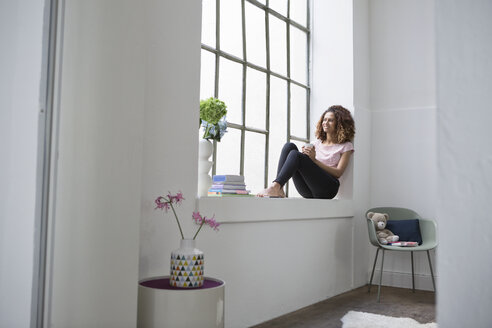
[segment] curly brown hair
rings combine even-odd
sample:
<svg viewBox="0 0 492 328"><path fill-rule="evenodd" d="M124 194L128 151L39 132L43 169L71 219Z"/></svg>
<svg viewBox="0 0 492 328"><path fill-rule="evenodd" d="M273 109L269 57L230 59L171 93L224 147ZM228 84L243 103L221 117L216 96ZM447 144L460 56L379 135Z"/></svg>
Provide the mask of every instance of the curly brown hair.
<svg viewBox="0 0 492 328"><path fill-rule="evenodd" d="M327 134L323 130L322 125L324 117L326 113L330 112L334 113L335 117L335 138L334 142L339 144L344 143L349 141L352 142L354 138L355 134L355 123L349 110L339 105L333 105L326 110L321 116L316 126L315 136L322 141L325 141L327 138Z"/></svg>

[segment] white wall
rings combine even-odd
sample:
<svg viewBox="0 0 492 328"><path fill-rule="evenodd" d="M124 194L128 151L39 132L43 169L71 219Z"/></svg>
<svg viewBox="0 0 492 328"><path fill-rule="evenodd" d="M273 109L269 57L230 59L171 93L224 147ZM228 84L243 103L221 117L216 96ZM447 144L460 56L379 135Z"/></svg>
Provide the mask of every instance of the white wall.
<svg viewBox="0 0 492 328"><path fill-rule="evenodd" d="M352 1L336 0L325 1L314 0L312 11L312 75L311 118L312 124L316 124L321 115L329 106L339 104L353 111L354 94L353 89L354 82L353 65L353 8ZM311 128L311 138L314 139L315 128Z"/></svg>
<svg viewBox="0 0 492 328"><path fill-rule="evenodd" d="M247 327L293 311L351 289L352 283L351 243L352 229L351 219L334 219L304 220L228 224L224 224L218 233L206 229L198 239L198 246L205 251L206 261L206 274L222 278L226 281L226 327ZM271 211L271 215L275 217L275 211Z"/></svg>
<svg viewBox="0 0 492 328"><path fill-rule="evenodd" d="M380 206L393 206L411 208L423 216L436 219L436 126L435 71L434 2L426 0L372 0L370 4L370 67L372 124L371 125L371 207ZM405 287L411 287L411 266L409 258L402 258L400 254L388 253L385 259L385 274L383 284ZM417 253L415 271L417 275L416 288L425 289L432 288L429 270L425 253Z"/></svg>
<svg viewBox="0 0 492 328"><path fill-rule="evenodd" d="M0 2L0 44L2 45L0 53L0 124L0 279L0 327L29 327L31 318L31 300L33 281L33 268L35 221L36 180L38 136L38 118L39 112L42 51L43 13L44 5L43 1L4 1Z"/></svg>
<svg viewBox="0 0 492 328"><path fill-rule="evenodd" d="M354 247L353 253L354 271L354 288L366 284L368 280L369 251L372 247L367 242L367 229L364 217L371 198L371 143L371 129L370 76L370 46L369 31L370 23L369 0L353 1L353 62L354 80L353 84L354 104L354 119L356 123L356 131L354 159L354 178L353 195L355 203L355 213L353 225Z"/></svg>
<svg viewBox="0 0 492 328"><path fill-rule="evenodd" d="M490 219L490 204L492 185L492 149L490 145L490 124L492 117L490 106L492 99L492 20L492 1L477 1L439 0L436 5L437 23L438 140L439 191L437 201L437 214L440 224L439 234L438 265L442 274L438 283L437 316L439 327L491 327L490 307L492 309L492 285L489 280L492 275L492 258L490 254L492 221Z"/></svg>
<svg viewBox="0 0 492 328"><path fill-rule="evenodd" d="M170 251L179 247L180 234L173 215L154 210L154 200L160 195L181 191L186 199L177 210L185 234L188 238L195 228L191 223L191 215L195 208L195 198L197 191L198 135L199 108L201 24L201 0L179 2L171 1L151 2L147 12L149 24L146 34L149 49L146 72L147 77L143 151L141 229L139 277L144 278L169 274Z"/></svg>
<svg viewBox="0 0 492 328"><path fill-rule="evenodd" d="M48 291L46 326L59 327L134 327L136 323L139 231L142 163L143 121L145 107L146 63L145 12L146 4L120 0L102 1L64 1L63 32L60 36L61 55L58 59L59 78L57 82L57 115L56 174L54 178L54 208L50 219Z"/></svg>

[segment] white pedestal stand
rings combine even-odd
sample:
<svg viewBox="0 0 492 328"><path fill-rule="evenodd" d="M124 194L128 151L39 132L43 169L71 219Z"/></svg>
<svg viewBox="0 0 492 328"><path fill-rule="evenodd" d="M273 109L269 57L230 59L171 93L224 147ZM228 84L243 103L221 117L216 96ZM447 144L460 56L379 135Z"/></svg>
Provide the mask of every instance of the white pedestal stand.
<svg viewBox="0 0 492 328"><path fill-rule="evenodd" d="M224 298L225 284L222 280L205 277L204 287L198 288L174 288L169 285L169 276L164 277L154 277L140 281L138 291L138 305L137 328L224 328Z"/></svg>
<svg viewBox="0 0 492 328"><path fill-rule="evenodd" d="M208 174L212 166L213 162L209 160L213 152L213 145L211 141L204 139L200 139L199 144L199 151L198 174L198 196L203 197L208 195L208 190L211 186L212 182L212 177Z"/></svg>

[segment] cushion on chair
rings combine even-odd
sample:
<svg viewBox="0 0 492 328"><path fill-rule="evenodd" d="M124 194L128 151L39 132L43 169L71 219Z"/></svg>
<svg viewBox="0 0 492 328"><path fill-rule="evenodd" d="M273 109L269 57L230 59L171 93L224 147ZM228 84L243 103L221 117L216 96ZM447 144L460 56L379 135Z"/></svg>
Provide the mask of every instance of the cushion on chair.
<svg viewBox="0 0 492 328"><path fill-rule="evenodd" d="M399 241L412 241L417 242L420 246L422 243L422 239L420 231L419 220L417 219L412 219L410 220L388 220L386 228L393 232L394 234L399 236Z"/></svg>

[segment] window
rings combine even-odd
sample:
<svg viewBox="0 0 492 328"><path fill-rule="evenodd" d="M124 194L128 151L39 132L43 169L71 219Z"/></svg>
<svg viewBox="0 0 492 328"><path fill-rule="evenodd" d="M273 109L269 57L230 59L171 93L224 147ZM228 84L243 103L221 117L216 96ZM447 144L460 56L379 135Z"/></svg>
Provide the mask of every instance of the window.
<svg viewBox="0 0 492 328"><path fill-rule="evenodd" d="M309 83L310 16L308 0L203 0L202 19L201 84L200 98L204 99L213 96L225 102L228 107L228 131L221 141L215 144L214 150L212 174L241 174L245 176L247 188L256 191L263 188L275 178L278 159L283 144L289 140L300 145L309 140L310 132L309 107L310 88Z"/></svg>

